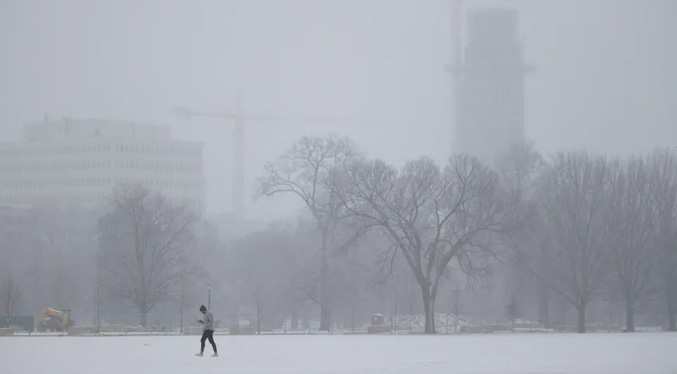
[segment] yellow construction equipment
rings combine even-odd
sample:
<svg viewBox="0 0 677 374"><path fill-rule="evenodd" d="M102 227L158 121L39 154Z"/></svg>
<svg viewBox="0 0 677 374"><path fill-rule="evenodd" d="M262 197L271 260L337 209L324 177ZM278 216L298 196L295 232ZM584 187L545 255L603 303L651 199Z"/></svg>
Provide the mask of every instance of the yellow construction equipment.
<svg viewBox="0 0 677 374"><path fill-rule="evenodd" d="M52 308L44 308L41 315L41 319L38 324L37 328L39 332L50 331L67 331L68 327L72 326L73 322L70 317L71 309L67 309L59 310Z"/></svg>

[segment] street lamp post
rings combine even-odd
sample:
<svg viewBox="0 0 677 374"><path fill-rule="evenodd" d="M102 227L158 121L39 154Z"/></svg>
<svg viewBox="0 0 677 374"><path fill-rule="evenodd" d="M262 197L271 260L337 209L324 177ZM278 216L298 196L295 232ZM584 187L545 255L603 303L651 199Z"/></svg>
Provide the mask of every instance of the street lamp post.
<svg viewBox="0 0 677 374"><path fill-rule="evenodd" d="M212 285L208 284L208 309L211 310L211 286Z"/></svg>

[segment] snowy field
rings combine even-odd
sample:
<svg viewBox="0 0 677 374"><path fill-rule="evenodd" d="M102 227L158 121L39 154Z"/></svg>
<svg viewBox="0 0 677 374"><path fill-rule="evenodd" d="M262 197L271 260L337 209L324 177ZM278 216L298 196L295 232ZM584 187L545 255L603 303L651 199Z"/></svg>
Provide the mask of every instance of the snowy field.
<svg viewBox="0 0 677 374"><path fill-rule="evenodd" d="M495 374L515 373L524 374L642 373L647 374L677 373L677 334L665 333L632 334L553 334L430 336L371 336L365 335L307 336L215 336L221 357L212 359L209 343L202 359L193 355L199 350L199 336L92 337L0 337L0 374L62 373L66 374L197 373L285 373L306 374L329 373L363 374L396 373L418 374L422 373Z"/></svg>

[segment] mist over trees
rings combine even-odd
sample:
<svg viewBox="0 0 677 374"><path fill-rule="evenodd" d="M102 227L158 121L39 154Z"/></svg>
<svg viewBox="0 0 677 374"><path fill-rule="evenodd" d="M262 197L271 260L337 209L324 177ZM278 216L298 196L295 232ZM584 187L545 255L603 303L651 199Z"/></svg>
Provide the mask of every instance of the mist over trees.
<svg viewBox="0 0 677 374"><path fill-rule="evenodd" d="M655 230L653 234L656 243L652 256L657 269L655 276L659 291L665 303L666 311L669 321L669 331L677 331L676 317L677 313L677 247L674 242L677 237L677 230L675 230L677 205L677 156L667 151L657 151L649 157L651 172L651 193L653 205L653 218L655 222Z"/></svg>
<svg viewBox="0 0 677 374"><path fill-rule="evenodd" d="M8 278L3 280L0 284L0 311L2 311L4 316L11 316L17 314L21 309L23 301L23 294L11 275Z"/></svg>
<svg viewBox="0 0 677 374"><path fill-rule="evenodd" d="M294 196L303 204L297 215L239 235L226 234L217 224L151 189L135 184L115 186L107 203L95 209L46 201L29 210L3 212L0 233L0 313L38 316L42 308L70 309L79 325L123 324L188 331L200 304L211 304L219 328L248 326L253 331L364 330L375 312L383 315L389 327L429 333L460 331L464 325L539 323L544 327L585 332L596 325L617 326L629 332L652 325L677 330L677 155L667 149L620 159L581 151L540 155L533 144L515 146L489 165L469 155L456 154L440 164L424 156L396 166L366 155L351 139L332 135L301 138L262 171L254 193L258 198L275 199L283 195Z"/></svg>
<svg viewBox="0 0 677 374"><path fill-rule="evenodd" d="M346 210L333 185L333 174L339 173L360 155L356 144L348 138L339 138L333 134L323 138L317 137L304 137L283 154L277 162L266 165L265 174L259 181L259 194L271 196L276 194L287 193L295 195L303 201L316 225L320 236L319 248L320 254L319 269L319 302L321 309L320 330L329 330L331 296L328 281L330 262L330 251L343 245L337 232L346 214Z"/></svg>
<svg viewBox="0 0 677 374"><path fill-rule="evenodd" d="M582 153L556 155L544 174L540 201L543 213L543 232L547 243L544 249L546 266L542 269L554 275L553 289L563 295L578 311L578 332L585 332L585 311L590 302L599 296L612 265L609 247L604 241L607 224L604 218L604 198L608 196L607 185L609 178L609 171L606 159Z"/></svg>
<svg viewBox="0 0 677 374"><path fill-rule="evenodd" d="M677 228L672 222L675 212L670 179L673 172L675 156L667 151L657 151L650 155L634 156L624 160L606 158L583 152L561 153L554 156L547 164L537 184L538 224L532 232L531 243L524 246L529 249L521 254L521 259L529 274L560 295L574 307L578 314L578 332L586 332L586 308L595 300L611 300L618 295L624 304L625 331L635 331L635 311L657 294L657 285L662 286L667 310L669 329L674 330L670 298L673 288L665 288L665 284L671 284L676 252L674 242L667 243Z"/></svg>
<svg viewBox="0 0 677 374"><path fill-rule="evenodd" d="M425 318L424 332L435 333L435 305L440 286L450 285L450 279L459 274L469 283L501 276L511 278L515 284L532 283L526 292L533 294L539 321L550 326L552 298L568 304L576 311L577 332L585 332L589 305L621 300L623 308L625 331L635 331L635 311L642 306L655 304L658 288L662 289L666 312L671 329L674 318L674 265L675 248L668 244L677 227L669 221L676 214L670 204L670 164L675 157L666 151L623 159L613 159L585 152L567 152L543 158L530 144L514 147L497 160L496 165L486 165L467 155L453 155L442 169L427 157L409 161L399 170L380 160L371 160L361 155L329 172L331 178L323 178L323 189L339 199L345 223L380 233L383 251L366 266L372 274L380 274L385 284L397 263L403 264L420 291L421 311ZM524 308L513 294L525 290L512 290L504 298L505 315L514 321ZM306 139L302 142L321 144L323 139ZM289 158L288 153L281 157L281 162ZM360 251L359 245L350 251Z"/></svg>

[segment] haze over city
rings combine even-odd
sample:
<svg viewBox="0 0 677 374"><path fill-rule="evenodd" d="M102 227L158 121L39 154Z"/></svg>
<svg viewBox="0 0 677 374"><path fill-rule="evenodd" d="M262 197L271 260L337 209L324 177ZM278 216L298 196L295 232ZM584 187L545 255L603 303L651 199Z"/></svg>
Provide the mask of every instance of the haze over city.
<svg viewBox="0 0 677 374"><path fill-rule="evenodd" d="M254 116L316 116L334 120L330 124L246 120L246 185L250 190L264 163L274 159L300 135L332 132L353 137L369 154L398 164L424 154L442 162L453 151L451 76L444 68L452 60L452 2L439 0L414 1L157 1L71 2L0 1L0 43L4 55L0 63L0 140L19 139L23 123L41 121L46 112L54 121L63 117L123 120L170 125L175 138L204 142L208 212L230 211L232 121L201 118L186 120L174 114L176 106L207 112L232 112L237 90L243 90L243 109ZM677 4L668 0L636 1L495 1L466 1L467 8L507 5L518 7L525 61L535 65L537 70L526 77L526 135L543 152L584 148L604 153L621 154L677 145L677 48L675 41ZM259 220L284 217L294 212L295 202L284 198L247 203L247 218Z"/></svg>

